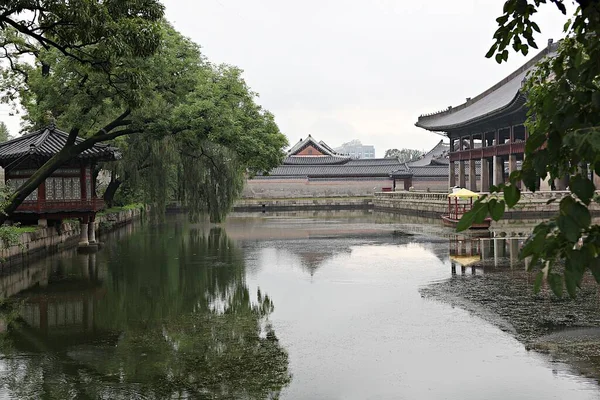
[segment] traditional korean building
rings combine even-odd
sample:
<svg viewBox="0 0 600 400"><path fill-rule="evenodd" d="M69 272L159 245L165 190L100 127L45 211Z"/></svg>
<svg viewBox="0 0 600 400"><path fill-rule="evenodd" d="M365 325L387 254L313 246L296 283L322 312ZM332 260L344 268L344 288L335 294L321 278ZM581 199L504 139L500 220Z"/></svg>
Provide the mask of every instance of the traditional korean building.
<svg viewBox="0 0 600 400"><path fill-rule="evenodd" d="M408 190L412 187L419 190L445 190L448 180L448 145L440 141L436 147L423 155L422 159L409 163L403 163L394 158L355 159L348 155L338 153L325 143L317 140L310 135L290 148L286 157L281 165L268 173L248 180L244 193L244 197L304 197L336 195L365 196L381 191Z"/></svg>
<svg viewBox="0 0 600 400"><path fill-rule="evenodd" d="M548 46L528 62L508 76L484 92L473 98L467 98L465 103L436 113L419 116L416 126L427 130L441 133L450 139L448 174L449 179L447 187L460 186L475 191L487 192L492 182L495 186L505 181L510 173L518 168L522 162L527 134L524 124L527 118L526 99L521 89L527 73L533 69L539 61L555 53L557 45L550 40ZM564 182L558 182L558 188L564 188ZM479 169L480 179L476 178Z"/></svg>
<svg viewBox="0 0 600 400"><path fill-rule="evenodd" d="M69 218L78 218L81 223L81 245L84 246L95 243L95 236L93 225L96 213L104 207L103 200L97 197L94 175L94 169L98 162L115 160L120 157L116 148L103 144L96 144L59 168L33 191L17 209L10 219L26 223L36 222L45 226L49 221L53 223ZM65 146L68 134L51 125L43 129L0 144L0 167L4 168L6 185L15 189L19 187L41 166ZM76 143L83 142L83 138L77 138Z"/></svg>
<svg viewBox="0 0 600 400"><path fill-rule="evenodd" d="M348 155L343 155L336 152L324 142L319 142L310 135L290 148L286 157L281 165L268 173L248 180L244 193L244 197L288 197L337 196L341 195L362 196L385 190L392 190L394 183L390 173L406 168L395 158L353 159ZM409 188L411 176L406 176L402 184Z"/></svg>

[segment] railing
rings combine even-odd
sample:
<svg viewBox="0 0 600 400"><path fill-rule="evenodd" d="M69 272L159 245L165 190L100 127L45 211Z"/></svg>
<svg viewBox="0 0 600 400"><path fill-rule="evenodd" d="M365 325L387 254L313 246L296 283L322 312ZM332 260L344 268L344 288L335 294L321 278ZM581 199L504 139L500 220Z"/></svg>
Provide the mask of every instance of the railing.
<svg viewBox="0 0 600 400"><path fill-rule="evenodd" d="M83 199L69 200L49 200L27 201L22 203L16 210L16 212L50 213L55 212L96 212L103 209L105 206L104 200L97 198L87 200Z"/></svg>
<svg viewBox="0 0 600 400"><path fill-rule="evenodd" d="M450 162L457 161L476 160L487 157L524 153L525 147L525 142L513 142L499 145L468 150L456 151L450 153Z"/></svg>

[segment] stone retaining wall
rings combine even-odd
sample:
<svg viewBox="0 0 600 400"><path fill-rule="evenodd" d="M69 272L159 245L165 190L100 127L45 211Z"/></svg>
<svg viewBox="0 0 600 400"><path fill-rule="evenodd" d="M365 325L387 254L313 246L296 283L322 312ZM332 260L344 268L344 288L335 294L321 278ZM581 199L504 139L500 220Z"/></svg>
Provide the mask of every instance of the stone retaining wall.
<svg viewBox="0 0 600 400"><path fill-rule="evenodd" d="M28 232L21 234L18 245L7 246L0 242L0 265L10 265L22 262L24 258L38 255L43 255L55 252L70 246L76 246L78 242L80 233L79 223L75 221L68 221L62 223L59 229L52 227L41 228L33 232ZM95 227L97 232L104 232L131 222L136 219L140 218L142 214L142 210L123 210L125 211L96 216Z"/></svg>
<svg viewBox="0 0 600 400"><path fill-rule="evenodd" d="M398 192L384 193L375 193L373 203L376 210L416 215L430 217L438 217L447 211L448 203L447 193ZM556 214L559 208L559 203L561 199L571 193L567 191L541 191L536 193L528 192L523 192L520 200L516 207L505 212L504 219L528 219L545 218ZM600 214L600 205L596 203L592 203L589 207L593 214ZM555 199L553 203L547 204L550 199Z"/></svg>
<svg viewBox="0 0 600 400"><path fill-rule="evenodd" d="M283 211L306 210L341 210L364 209L373 209L373 197L332 197L330 198L307 198L287 199L283 198L279 199L242 199L237 201L234 206L234 211Z"/></svg>

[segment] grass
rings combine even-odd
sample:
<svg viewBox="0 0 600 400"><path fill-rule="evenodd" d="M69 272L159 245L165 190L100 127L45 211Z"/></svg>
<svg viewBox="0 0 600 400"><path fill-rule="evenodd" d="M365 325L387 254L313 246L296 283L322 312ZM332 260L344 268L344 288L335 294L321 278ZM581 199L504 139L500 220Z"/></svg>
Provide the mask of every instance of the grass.
<svg viewBox="0 0 600 400"><path fill-rule="evenodd" d="M113 207L104 210L98 213L97 215L104 215L118 213L123 211L134 210L140 210L144 209L145 205L142 203L131 203L133 204L128 204L123 206Z"/></svg>

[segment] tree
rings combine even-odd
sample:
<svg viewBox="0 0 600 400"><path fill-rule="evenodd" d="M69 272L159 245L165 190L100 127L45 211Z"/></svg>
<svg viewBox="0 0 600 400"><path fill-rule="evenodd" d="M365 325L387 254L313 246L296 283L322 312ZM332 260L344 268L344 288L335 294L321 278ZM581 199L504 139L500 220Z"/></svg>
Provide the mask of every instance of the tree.
<svg viewBox="0 0 600 400"><path fill-rule="evenodd" d="M388 149L385 153L384 158L397 158L400 162L404 163L416 160L420 158L424 153L423 151L411 149L400 149L402 150L394 149Z"/></svg>
<svg viewBox="0 0 600 400"><path fill-rule="evenodd" d="M7 127L5 123L1 121L0 122L0 142L4 142L9 140L10 139L10 135Z"/></svg>
<svg viewBox="0 0 600 400"><path fill-rule="evenodd" d="M538 290L545 279L556 295L561 296L565 286L570 296L574 296L588 268L600 284L600 261L598 257L600 245L600 226L592 223L589 206L600 202L590 171L600 174L600 42L600 2L596 0L578 0L578 7L572 19L566 23L564 29L566 36L559 45L556 55L541 62L536 70L528 76L525 86L529 115L527 126L529 133L522 170L512 173L508 183L491 189L492 195L476 202L472 211L464 216L459 228L464 229L472 222L482 219L489 213L496 220L502 217L505 207L513 208L520 199L520 190L517 185L521 180L527 189L534 191L540 179L554 179L568 177L570 194L561 199L558 213L553 217L537 225L521 251L520 257L524 259L530 257L528 269L538 269L534 290ZM533 5L526 1L510 0L505 3L503 15L498 18L499 27L494 36L495 42L486 56L494 56L499 63L507 60L510 43L514 49L526 55L530 47L537 48L533 34L541 31L532 18L545 1L536 1ZM549 0L564 14L566 10L562 0ZM503 199L498 198L496 193L503 193ZM565 265L561 273L557 265Z"/></svg>
<svg viewBox="0 0 600 400"><path fill-rule="evenodd" d="M164 13L164 6L157 0L80 0L68 2L61 0L30 1L18 0L0 0L0 47L3 51L0 57L5 58L14 69L16 59L25 54L38 56L41 50L55 49L63 55L82 63L91 64L108 72L115 57L128 56L147 56L152 54L160 44L160 23ZM42 64L44 68L50 67Z"/></svg>
<svg viewBox="0 0 600 400"><path fill-rule="evenodd" d="M87 138L82 144L68 143L66 147L44 166L9 199L8 214L28 189L34 188L58 166L93 143L110 140L124 150L125 158L115 170L115 179L106 191L112 197L124 179L148 200L154 202L159 212L177 188L186 200L194 217L207 210L214 221L220 221L242 189L244 172L274 168L281 160L286 140L275 124L271 115L255 104L254 95L240 78L240 71L230 67L214 67L202 56L197 45L182 36L167 24L163 23L162 42L154 54L148 57L121 57L113 68L109 77L101 71L65 56L56 49L40 52L39 59L52 67L47 75L37 66L19 65L29 75L26 82L16 81L29 126L33 128L45 125L49 110L59 126L71 127L71 138L78 134ZM3 84L10 89L16 82L8 80Z"/></svg>

